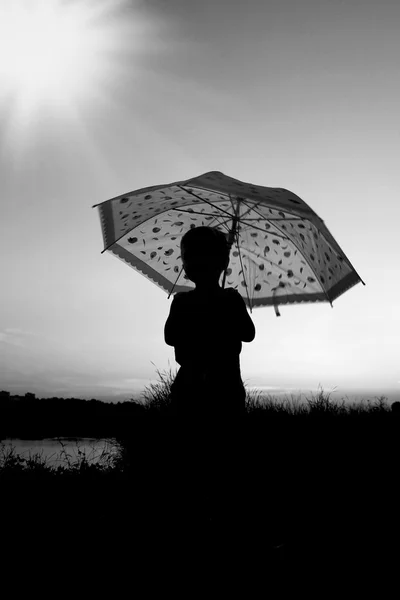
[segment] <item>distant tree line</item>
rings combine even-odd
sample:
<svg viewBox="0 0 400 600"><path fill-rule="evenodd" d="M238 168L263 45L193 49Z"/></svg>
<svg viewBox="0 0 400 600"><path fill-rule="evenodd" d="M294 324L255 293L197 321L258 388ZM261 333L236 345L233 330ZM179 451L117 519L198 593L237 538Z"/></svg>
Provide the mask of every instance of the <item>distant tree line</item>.
<svg viewBox="0 0 400 600"><path fill-rule="evenodd" d="M39 399L32 393L28 393L23 396L13 396L8 392L0 391L0 439L13 438L38 439L48 437L114 437L117 433L122 434L128 433L132 422L138 415L144 413L145 407L137 401L129 401L114 403L101 401L96 399L86 400L74 398L63 398L55 397Z"/></svg>

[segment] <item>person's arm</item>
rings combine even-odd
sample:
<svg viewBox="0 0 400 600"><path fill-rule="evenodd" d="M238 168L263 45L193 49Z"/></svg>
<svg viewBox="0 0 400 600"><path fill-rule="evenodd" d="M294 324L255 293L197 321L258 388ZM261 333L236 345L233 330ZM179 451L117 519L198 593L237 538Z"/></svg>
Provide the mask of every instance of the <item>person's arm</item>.
<svg viewBox="0 0 400 600"><path fill-rule="evenodd" d="M178 340L180 339L181 335L180 331L182 326L182 316L181 311L179 306L181 301L179 301L180 295L184 292L181 292L174 295L170 308L170 312L164 327L164 335L165 343L170 346L176 346Z"/></svg>
<svg viewBox="0 0 400 600"><path fill-rule="evenodd" d="M235 318L237 314L237 316L233 325L238 332L240 336L241 341L246 342L250 342L254 340L255 336L255 327L253 322L247 310L247 308L243 298L240 293L233 289L232 297L234 297L235 307Z"/></svg>

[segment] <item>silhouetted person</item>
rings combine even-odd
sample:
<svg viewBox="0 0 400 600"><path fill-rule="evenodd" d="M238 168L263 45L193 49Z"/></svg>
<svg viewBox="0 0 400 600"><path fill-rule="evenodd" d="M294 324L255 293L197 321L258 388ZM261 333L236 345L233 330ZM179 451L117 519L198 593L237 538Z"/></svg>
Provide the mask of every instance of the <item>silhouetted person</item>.
<svg viewBox="0 0 400 600"><path fill-rule="evenodd" d="M177 452L176 459L182 469L180 483L195 503L200 502L197 512L212 515L220 523L227 520L229 511L237 515L240 499L241 481L238 462L243 458L240 446L243 442L240 425L245 412L245 402L246 394L241 377L239 357L243 342L251 342L255 336L255 328L240 294L233 288L222 289L219 284L221 274L229 264L229 248L226 235L216 229L202 226L188 230L181 240L181 255L186 276L197 285L194 290L175 294L164 330L165 343L175 348L175 357L180 367L171 389L171 406L178 425L173 441Z"/></svg>
<svg viewBox="0 0 400 600"><path fill-rule="evenodd" d="M180 367L171 390L172 405L178 415L187 418L213 420L242 415L245 411L245 399L246 395L241 376L239 357L243 342L251 342L255 336L255 327L247 311L245 303L239 292L232 288L221 289L219 282L221 274L229 265L229 248L226 236L217 229L202 226L188 230L181 240L181 255L185 272L188 278L196 284L196 289L175 294L165 326L164 332L165 342L175 348L175 357Z"/></svg>
<svg viewBox="0 0 400 600"><path fill-rule="evenodd" d="M393 414L400 415L400 401L394 401L391 406L391 410Z"/></svg>

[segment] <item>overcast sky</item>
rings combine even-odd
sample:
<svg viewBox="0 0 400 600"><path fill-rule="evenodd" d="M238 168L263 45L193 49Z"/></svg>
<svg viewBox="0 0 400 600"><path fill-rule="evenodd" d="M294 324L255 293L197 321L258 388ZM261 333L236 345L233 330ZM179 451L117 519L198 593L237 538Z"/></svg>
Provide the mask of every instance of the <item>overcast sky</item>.
<svg viewBox="0 0 400 600"><path fill-rule="evenodd" d="M53 41L33 59L31 50L2 52L0 99L0 179L1 183L0 258L0 388L21 394L31 390L40 396L129 398L157 378L156 370L177 369L173 348L165 345L162 331L171 306L166 293L103 249L98 211L92 205L138 188L186 179L214 169L246 182L292 190L320 215L367 286L359 284L332 303L281 307L281 318L277 318L272 307L253 309L256 339L242 348L241 364L244 383L273 392L337 387L339 392L354 388L400 391L399 236L400 207L398 186L400 139L399 107L400 77L400 3L395 0L245 0L92 1L66 2L54 0L54 22L77 23L77 36L87 32L69 71L52 49ZM33 82L28 75L46 61L46 65Z"/></svg>

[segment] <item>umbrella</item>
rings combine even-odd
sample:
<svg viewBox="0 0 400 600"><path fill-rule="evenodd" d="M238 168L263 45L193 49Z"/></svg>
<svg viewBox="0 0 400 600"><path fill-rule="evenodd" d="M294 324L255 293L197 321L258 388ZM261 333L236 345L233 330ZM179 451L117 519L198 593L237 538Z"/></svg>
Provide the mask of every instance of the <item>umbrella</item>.
<svg viewBox="0 0 400 600"><path fill-rule="evenodd" d="M239 292L250 309L263 306L274 306L279 317L278 304L313 302L331 302L360 281L364 283L319 216L298 196L286 189L266 187L243 182L213 170L191 179L139 189L95 205L99 211L105 251L109 251L169 293L192 290L195 286L184 273L180 253L180 240L189 228L201 226L214 227L225 233L230 246L230 263L221 277L222 288L227 284Z"/></svg>

